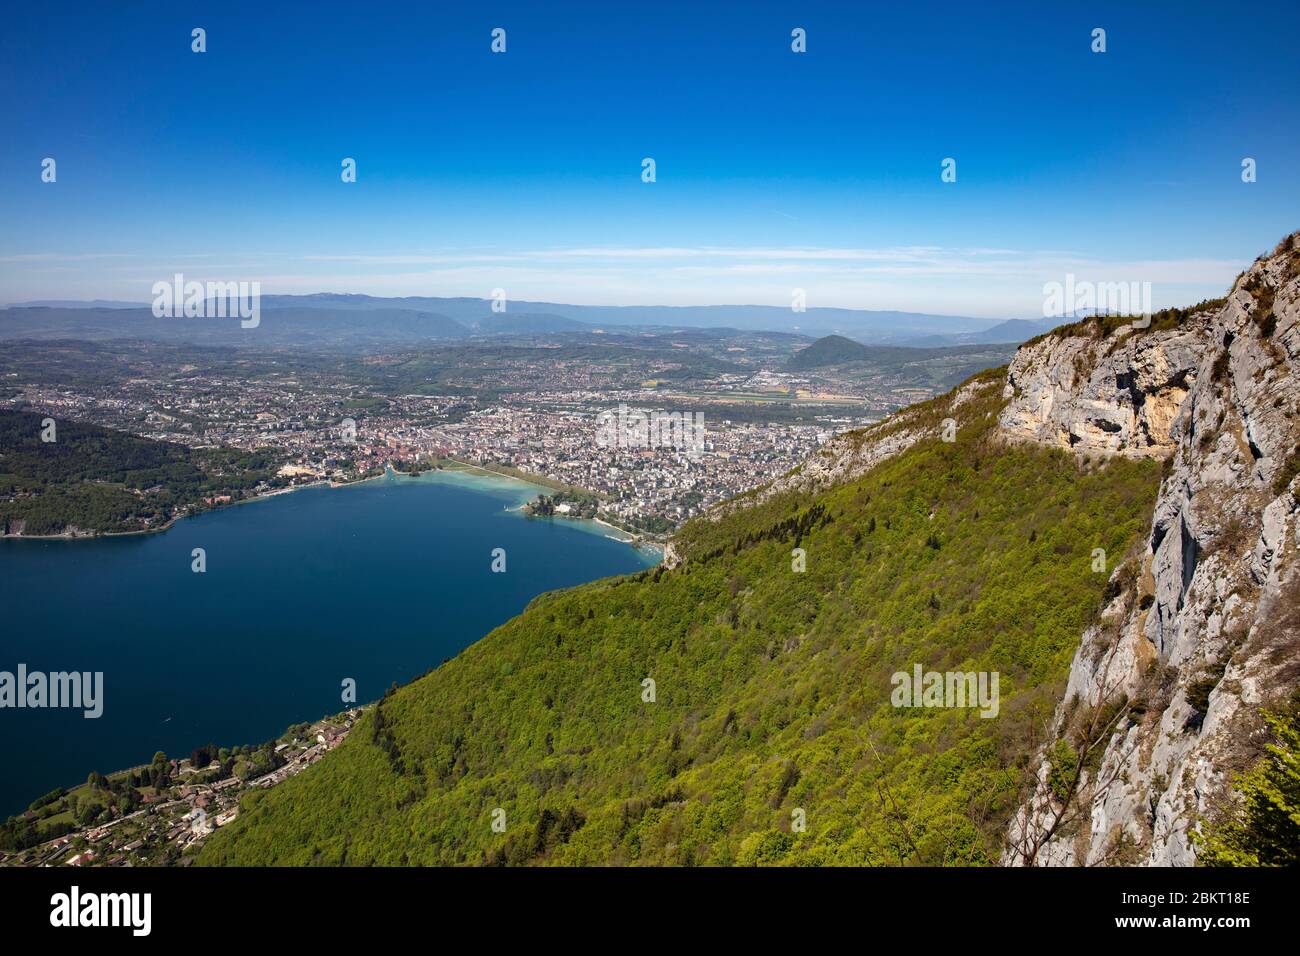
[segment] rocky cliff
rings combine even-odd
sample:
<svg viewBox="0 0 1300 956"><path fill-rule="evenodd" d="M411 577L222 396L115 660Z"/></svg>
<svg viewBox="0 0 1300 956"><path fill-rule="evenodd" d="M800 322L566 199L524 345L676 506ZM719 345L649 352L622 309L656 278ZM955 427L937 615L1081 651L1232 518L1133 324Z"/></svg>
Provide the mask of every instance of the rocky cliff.
<svg viewBox="0 0 1300 956"><path fill-rule="evenodd" d="M838 436L797 470L708 514L714 520L788 492L810 496L858 477L951 421L965 425L964 405L974 393L1000 385L1006 402L997 418L1000 440L1060 447L1098 464L1114 456L1163 459L1164 473L1148 537L1131 554L1102 556L1103 573L1110 575L1107 607L1081 638L1063 696L1045 736L1053 742L1031 758L1036 785L1013 818L1003 859L1008 864L1051 865L1142 864L1189 865L1195 862L1194 830L1229 804L1231 777L1259 756L1264 738L1261 710L1278 704L1300 685L1300 586L1297 569L1300 450L1300 235L1296 233L1238 277L1225 300L1160 313L1147 324L1103 318L1063 327L1021 347L1001 383L984 374L948 396L904 410L869 429ZM690 558L689 549L676 542L665 556L670 568Z"/></svg>
<svg viewBox="0 0 1300 956"><path fill-rule="evenodd" d="M1023 346L1009 368L999 426L1005 439L1068 448L1083 456L1154 456L1166 461L1149 537L1132 554L1107 556L1110 603L1082 639L1051 728L1051 744L1035 757L1037 786L1026 798L1010 829L1004 863L1037 865L1147 864L1189 865L1195 862L1194 830L1228 803L1231 776L1259 755L1263 736L1260 711L1291 695L1300 681L1300 582L1297 577L1300 411L1300 234L1295 234L1239 276L1226 300L1199 311L1161 315L1145 330L1094 319Z"/></svg>
<svg viewBox="0 0 1300 956"><path fill-rule="evenodd" d="M1148 536L1128 554L1101 555L1098 570L1110 577L1105 608L1081 637L1062 697L1042 737L1051 742L1031 756L1028 791L1009 828L1003 863L1026 865L1192 865L1196 858L1194 835L1203 821L1230 807L1232 777L1260 756L1266 737L1261 711L1280 705L1300 687L1300 516L1297 512L1300 463L1300 239L1297 232L1239 276L1226 298L1185 310L1167 310L1144 322L1099 317L1060 328L1021 347L1002 380L987 372L946 396L904 410L867 429L838 436L796 470L769 485L720 506L705 517L715 521L788 492L809 497L862 475L950 423L966 427L970 397L1000 386L1005 403L998 414L997 440L1070 450L1096 468L1117 457L1162 459L1163 475ZM671 544L665 562L671 568L693 557L688 540Z"/></svg>

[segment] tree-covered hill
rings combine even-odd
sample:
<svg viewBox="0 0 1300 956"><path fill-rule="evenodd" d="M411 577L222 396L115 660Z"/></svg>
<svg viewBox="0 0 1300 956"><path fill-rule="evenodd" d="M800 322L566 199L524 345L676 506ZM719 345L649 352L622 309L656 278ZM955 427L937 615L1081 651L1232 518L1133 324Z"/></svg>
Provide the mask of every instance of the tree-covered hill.
<svg viewBox="0 0 1300 956"><path fill-rule="evenodd" d="M862 344L839 335L830 335L819 339L792 355L784 367L787 372L807 374L817 377L828 375L834 380L922 388L935 392L953 387L981 370L1005 364L1015 353L1015 345L1005 343L957 345L927 348Z"/></svg>
<svg viewBox="0 0 1300 956"><path fill-rule="evenodd" d="M46 416L26 411L0 410L0 533L34 535L136 531L159 527L183 511L207 508L206 498L228 495L235 499L251 492L259 483L273 481L277 464L272 455L225 449L190 449L180 445L143 438L85 423L57 419L51 432L45 427ZM43 432L55 440L43 441Z"/></svg>
<svg viewBox="0 0 1300 956"><path fill-rule="evenodd" d="M1148 525L1160 467L1152 461L1079 462L1066 453L1006 444L994 434L1002 377L985 372L973 385L914 410L911 420L936 426L911 447L845 482L812 495L788 491L690 523L682 534L683 563L539 597L520 615L423 678L390 693L339 748L305 773L247 801L239 818L213 835L199 859L210 864L985 864L996 863L1002 838L1084 626L1098 614L1111 572ZM902 708L891 705L891 675L919 664L927 671L997 671L1001 695L996 718L963 708ZM961 425L950 443L939 426L947 415ZM1105 574L1094 570L1095 548L1106 550Z"/></svg>
<svg viewBox="0 0 1300 956"><path fill-rule="evenodd" d="M818 339L808 346L795 353L786 365L789 371L801 371L831 365L867 360L873 355L873 349L843 336L832 334ZM906 349L879 347L875 351L883 354L917 351Z"/></svg>

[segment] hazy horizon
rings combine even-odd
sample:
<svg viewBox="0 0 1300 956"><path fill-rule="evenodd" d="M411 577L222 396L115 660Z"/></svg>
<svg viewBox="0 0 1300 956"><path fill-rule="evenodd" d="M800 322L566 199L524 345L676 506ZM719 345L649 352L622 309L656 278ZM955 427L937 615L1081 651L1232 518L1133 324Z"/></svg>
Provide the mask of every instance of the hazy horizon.
<svg viewBox="0 0 1300 956"><path fill-rule="evenodd" d="M1176 16L1104 2L1079 12L1020 5L997 17L982 9L792 9L766 2L735 11L669 4L621 11L574 3L563 18L522 4L494 9L324 11L309 17L294 9L182 11L151 2L123 10L62 8L10 11L0 45L0 77L28 94L0 105L9 146L0 160L0 203L9 225L0 239L0 300L148 299L150 285L179 271L199 281L259 280L264 294L303 294L336 288L359 294L486 298L499 287L513 300L663 307L712 304L788 305L799 288L809 306L1009 319L1041 317L1044 284L1072 274L1094 282L1150 282L1155 309L1217 296L1238 272L1292 229L1300 206L1300 111L1273 72L1300 20L1293 5L1267 5L1270 30L1207 4L1180 5ZM1253 51L1225 69L1221 49ZM506 30L506 52L491 52L493 29ZM1091 51L1093 29L1106 29L1106 52ZM205 52L192 52L191 29L205 29ZM792 51L793 29L806 30L806 53ZM1257 181L1242 182L1244 159L1257 163ZM44 160L56 160L57 180L42 182ZM356 182L342 181L345 159L355 160ZM655 181L642 181L644 159L655 160ZM954 160L955 182L940 179L946 159Z"/></svg>

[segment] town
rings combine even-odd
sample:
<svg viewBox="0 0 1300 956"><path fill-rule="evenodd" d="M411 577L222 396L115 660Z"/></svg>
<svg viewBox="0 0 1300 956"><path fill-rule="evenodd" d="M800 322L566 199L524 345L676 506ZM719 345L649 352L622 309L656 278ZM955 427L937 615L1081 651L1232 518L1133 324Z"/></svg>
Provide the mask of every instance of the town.
<svg viewBox="0 0 1300 956"><path fill-rule="evenodd" d="M277 785L312 766L345 739L365 708L355 708L315 722L297 725L277 739L256 747L198 748L186 759L170 759L158 752L151 764L107 775L92 773L85 784L70 790L60 788L34 801L27 811L10 819L0 829L0 866L93 866L188 865L211 833L239 816L241 796Z"/></svg>
<svg viewBox="0 0 1300 956"><path fill-rule="evenodd" d="M366 356L360 372L324 360L286 371L277 357L243 361L228 371L198 365L200 356L150 364L147 374L100 375L97 381L30 381L21 370L10 370L0 381L0 407L19 408L197 448L223 447L274 453L279 472L255 492L265 494L322 482L344 483L395 471L475 466L596 497L601 519L636 535L661 538L697 512L784 474L837 432L869 424L895 408L934 392L908 384L815 381L811 376L757 367L749 372L668 381L676 363L664 360L632 373L622 364L569 359L548 347L502 361L493 349L461 350L451 371L434 384L376 381L370 369L392 367L398 356ZM639 447L637 443L601 441L601 421L614 407L691 417L704 423L701 448ZM215 497L208 505L227 504L230 497Z"/></svg>

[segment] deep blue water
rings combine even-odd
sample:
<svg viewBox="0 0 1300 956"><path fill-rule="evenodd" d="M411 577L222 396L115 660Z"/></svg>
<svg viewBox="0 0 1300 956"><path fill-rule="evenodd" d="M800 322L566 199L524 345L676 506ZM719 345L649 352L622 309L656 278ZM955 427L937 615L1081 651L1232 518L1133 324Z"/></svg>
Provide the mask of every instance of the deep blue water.
<svg viewBox="0 0 1300 956"><path fill-rule="evenodd" d="M19 811L49 789L83 782L91 770L107 772L148 762L157 749L178 757L209 741L228 746L269 740L292 724L342 710L341 681L355 678L359 703L376 699L392 681L405 682L455 654L515 614L540 592L649 567L657 559L579 523L527 519L510 509L538 490L518 482L443 473L415 478L393 476L351 487L306 489L186 519L160 534L75 541L0 540L0 671L104 671L104 716L86 720L79 711L0 708L0 816ZM206 549L207 572L191 572L192 548ZM492 549L506 549L506 573L491 572Z"/></svg>

